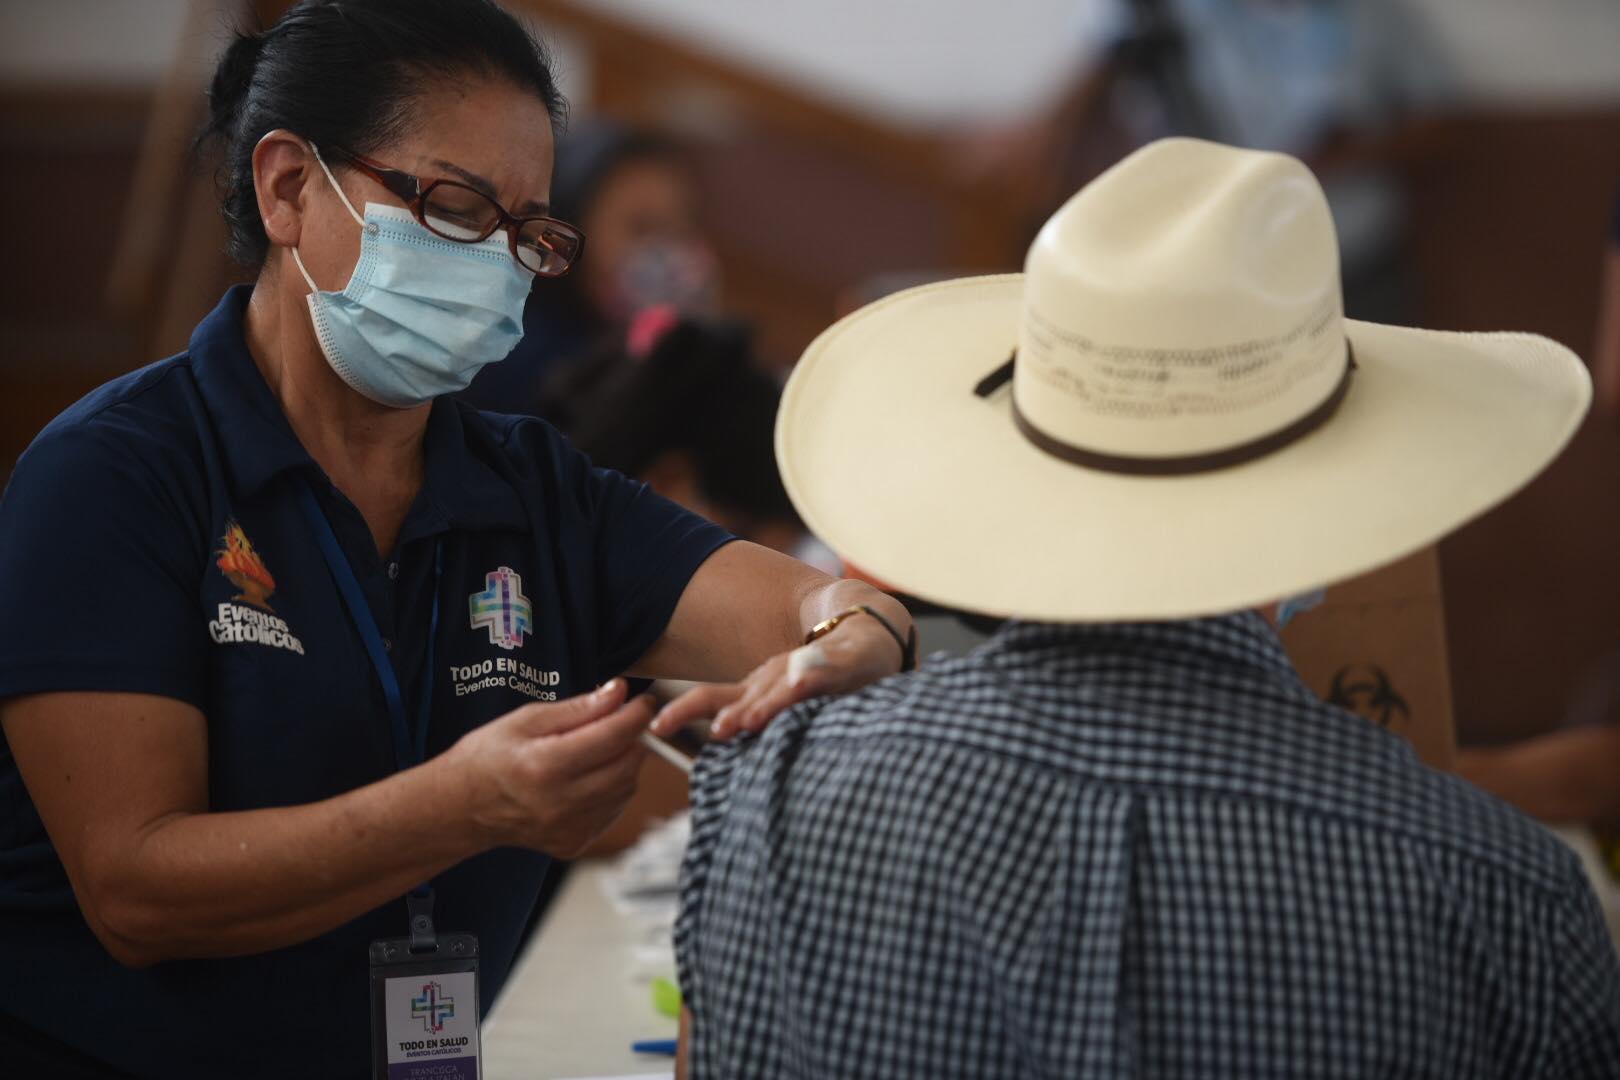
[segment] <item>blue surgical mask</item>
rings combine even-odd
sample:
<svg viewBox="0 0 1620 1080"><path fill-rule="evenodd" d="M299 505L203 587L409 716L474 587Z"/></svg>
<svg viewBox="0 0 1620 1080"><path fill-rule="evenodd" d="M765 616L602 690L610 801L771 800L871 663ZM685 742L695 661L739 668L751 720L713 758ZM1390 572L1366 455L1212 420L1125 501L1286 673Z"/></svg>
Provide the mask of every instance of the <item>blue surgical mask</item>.
<svg viewBox="0 0 1620 1080"><path fill-rule="evenodd" d="M1324 589L1316 589L1309 592L1286 598L1277 602L1276 613L1276 628L1280 631L1290 623L1295 617L1319 606L1325 601L1326 593Z"/></svg>
<svg viewBox="0 0 1620 1080"><path fill-rule="evenodd" d="M523 335L522 314L534 275L515 261L502 231L477 244L456 243L435 235L403 208L367 202L363 219L345 196L317 151L315 156L327 178L362 231L360 256L347 286L339 293L319 290L294 247L293 257L311 290L307 300L319 346L334 371L355 391L378 403L397 408L413 407L465 388L483 366L506 358Z"/></svg>

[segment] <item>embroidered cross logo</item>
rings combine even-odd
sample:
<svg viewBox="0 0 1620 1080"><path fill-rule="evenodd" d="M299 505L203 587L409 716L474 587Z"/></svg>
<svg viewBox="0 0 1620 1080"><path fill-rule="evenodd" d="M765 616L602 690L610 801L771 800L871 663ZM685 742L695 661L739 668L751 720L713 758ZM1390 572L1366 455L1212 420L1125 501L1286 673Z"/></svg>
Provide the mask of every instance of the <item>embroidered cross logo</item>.
<svg viewBox="0 0 1620 1080"><path fill-rule="evenodd" d="M521 577L510 568L503 566L486 575L486 589L470 596L470 620L472 629L487 628L491 644L510 650L522 645L525 634L532 632L532 606L522 591Z"/></svg>
<svg viewBox="0 0 1620 1080"><path fill-rule="evenodd" d="M446 1020L454 1017L455 1013L454 999L443 995L442 989L438 983L432 982L423 985L422 994L411 999L411 1019L422 1019L426 1031L436 1034L442 1032Z"/></svg>

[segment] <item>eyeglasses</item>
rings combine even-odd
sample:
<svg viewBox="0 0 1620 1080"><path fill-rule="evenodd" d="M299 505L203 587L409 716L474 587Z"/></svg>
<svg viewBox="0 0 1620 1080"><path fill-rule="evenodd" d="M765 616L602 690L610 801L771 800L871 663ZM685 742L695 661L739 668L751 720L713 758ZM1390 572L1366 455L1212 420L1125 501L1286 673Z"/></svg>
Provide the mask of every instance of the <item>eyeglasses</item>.
<svg viewBox="0 0 1620 1080"><path fill-rule="evenodd" d="M404 201L415 218L428 230L448 240L467 244L483 242L498 229L506 230L512 255L520 265L542 277L558 277L566 273L582 254L585 238L577 228L554 218L542 216L516 217L483 192L461 182L444 179L427 180L380 164L333 146L326 153L358 169Z"/></svg>

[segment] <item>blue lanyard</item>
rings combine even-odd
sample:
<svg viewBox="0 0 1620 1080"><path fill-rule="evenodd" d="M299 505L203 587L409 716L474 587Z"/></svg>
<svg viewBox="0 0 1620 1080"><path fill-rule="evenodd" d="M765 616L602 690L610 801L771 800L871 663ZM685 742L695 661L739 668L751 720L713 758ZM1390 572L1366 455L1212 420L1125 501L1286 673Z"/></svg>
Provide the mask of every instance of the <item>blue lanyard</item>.
<svg viewBox="0 0 1620 1080"><path fill-rule="evenodd" d="M442 541L435 544L433 594L425 671L419 709L419 719L413 733L408 720L402 690L388 654L388 650L356 576L312 490L306 483L300 492L303 510L368 654L382 688L392 724L397 768L403 770L424 762L433 693L435 645L439 613L439 596L443 557Z"/></svg>

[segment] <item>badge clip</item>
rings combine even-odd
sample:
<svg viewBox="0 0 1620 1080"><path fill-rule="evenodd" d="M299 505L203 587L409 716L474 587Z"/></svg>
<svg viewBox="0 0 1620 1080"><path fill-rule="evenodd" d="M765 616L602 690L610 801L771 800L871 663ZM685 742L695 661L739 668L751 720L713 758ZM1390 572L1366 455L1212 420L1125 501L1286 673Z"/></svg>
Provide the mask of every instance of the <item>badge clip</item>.
<svg viewBox="0 0 1620 1080"><path fill-rule="evenodd" d="M434 896L432 888L425 886L409 893L406 898L409 921L410 941L409 948L412 953L430 953L439 950L432 915Z"/></svg>

